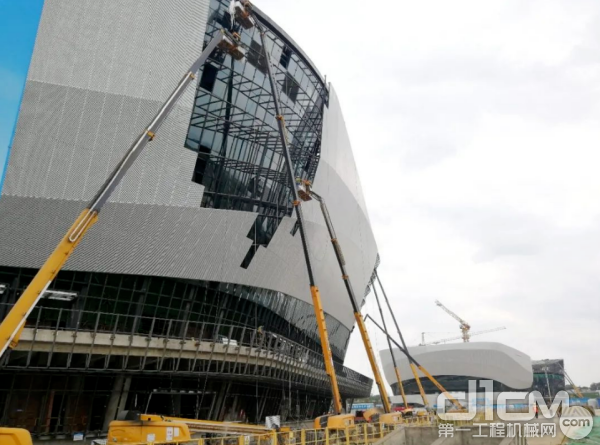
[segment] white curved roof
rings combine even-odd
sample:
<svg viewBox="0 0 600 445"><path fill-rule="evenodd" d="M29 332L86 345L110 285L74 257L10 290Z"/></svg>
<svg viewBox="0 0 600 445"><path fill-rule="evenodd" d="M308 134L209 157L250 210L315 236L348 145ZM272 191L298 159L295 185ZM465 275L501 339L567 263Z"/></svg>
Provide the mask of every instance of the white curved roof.
<svg viewBox="0 0 600 445"><path fill-rule="evenodd" d="M439 345L408 347L409 353L434 376L449 375L474 377L474 378L495 380L514 389L527 389L531 387L533 379L531 359L527 354L500 343L492 342L471 342ZM385 377L390 385L397 382L389 349L380 351ZM414 379L407 359L398 349L394 349L394 354L403 381Z"/></svg>

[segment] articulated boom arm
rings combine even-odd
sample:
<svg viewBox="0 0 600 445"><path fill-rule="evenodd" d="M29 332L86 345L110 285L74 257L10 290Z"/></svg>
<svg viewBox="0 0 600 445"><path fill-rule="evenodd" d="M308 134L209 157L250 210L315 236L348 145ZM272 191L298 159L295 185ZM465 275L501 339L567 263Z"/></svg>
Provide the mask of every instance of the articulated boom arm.
<svg viewBox="0 0 600 445"><path fill-rule="evenodd" d="M76 220L43 265L0 325L0 358L8 348L13 349L17 344L26 320L28 316L42 297L56 276L87 232L97 221L99 212L121 180L147 144L154 139L156 133L176 103L196 76L195 74L214 50L219 48L230 53L236 58L243 57L244 53L232 35L222 30L212 39L198 58L186 73L147 127L131 146L97 194Z"/></svg>

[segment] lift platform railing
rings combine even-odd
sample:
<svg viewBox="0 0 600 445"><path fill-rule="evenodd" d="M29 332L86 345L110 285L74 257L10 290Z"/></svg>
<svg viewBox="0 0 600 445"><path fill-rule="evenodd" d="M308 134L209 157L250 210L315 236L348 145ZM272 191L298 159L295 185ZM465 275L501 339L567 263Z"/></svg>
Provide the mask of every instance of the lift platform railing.
<svg viewBox="0 0 600 445"><path fill-rule="evenodd" d="M165 445L169 444L196 445L371 445L397 430L406 427L429 427L437 425L435 419L428 417L405 418L402 422L393 424L375 423L362 423L341 429L324 428L320 429L306 429L288 430L284 427L281 431L272 431L267 433L243 435L226 435L215 437L180 441L174 440L167 442L148 442L130 443L126 445ZM115 445L119 445L118 441Z"/></svg>

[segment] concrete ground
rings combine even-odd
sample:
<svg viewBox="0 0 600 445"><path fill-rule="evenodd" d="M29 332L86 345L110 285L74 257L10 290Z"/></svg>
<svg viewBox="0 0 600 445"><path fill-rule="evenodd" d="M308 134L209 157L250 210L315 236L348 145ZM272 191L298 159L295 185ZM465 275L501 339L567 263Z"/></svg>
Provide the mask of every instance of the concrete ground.
<svg viewBox="0 0 600 445"><path fill-rule="evenodd" d="M527 440L528 445L559 445L563 442L564 436L561 431L558 425L558 419L536 419L532 421L528 421L529 424L536 423L540 424L541 429L541 424L554 423L556 430L556 436L554 437L549 436L539 437L528 437Z"/></svg>

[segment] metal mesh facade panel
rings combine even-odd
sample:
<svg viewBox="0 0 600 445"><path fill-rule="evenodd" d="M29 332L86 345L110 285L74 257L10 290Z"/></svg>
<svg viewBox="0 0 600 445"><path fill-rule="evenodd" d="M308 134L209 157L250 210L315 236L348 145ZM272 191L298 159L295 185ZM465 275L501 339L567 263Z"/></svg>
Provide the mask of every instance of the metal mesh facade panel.
<svg viewBox="0 0 600 445"><path fill-rule="evenodd" d="M131 0L115 2L108 0L99 1L57 0L45 3L29 73L12 151L8 166L3 194L64 199L89 200L132 142L166 98L183 73L200 53L208 10L206 2L187 0L174 3L164 0L141 2ZM181 148L184 142L194 95L190 88L179 102L161 130L161 135L133 167L111 199L112 201L198 207L203 187L190 181L195 157Z"/></svg>
<svg viewBox="0 0 600 445"><path fill-rule="evenodd" d="M139 134L193 59L201 52L209 1L129 0L46 0L0 203L0 265L18 267L38 268L138 133ZM290 296L311 304L308 282L299 236L291 235L295 220L285 216L267 247L260 247L247 269L239 267L252 241L246 237L256 217L256 212L200 208L204 187L191 181L197 154L184 148L195 92L191 87L159 132L157 138L135 164L100 215L100 219L67 264L66 269L155 276L235 283L280 292L282 298ZM376 249L339 104L333 90L325 110L320 162L315 175L315 190L326 199L344 251L353 284L358 293L365 288L376 260ZM345 345L354 320L318 205L309 202L304 206L317 281L322 292L324 308L333 321L330 329L338 345ZM314 319L305 318L297 323L314 328Z"/></svg>

